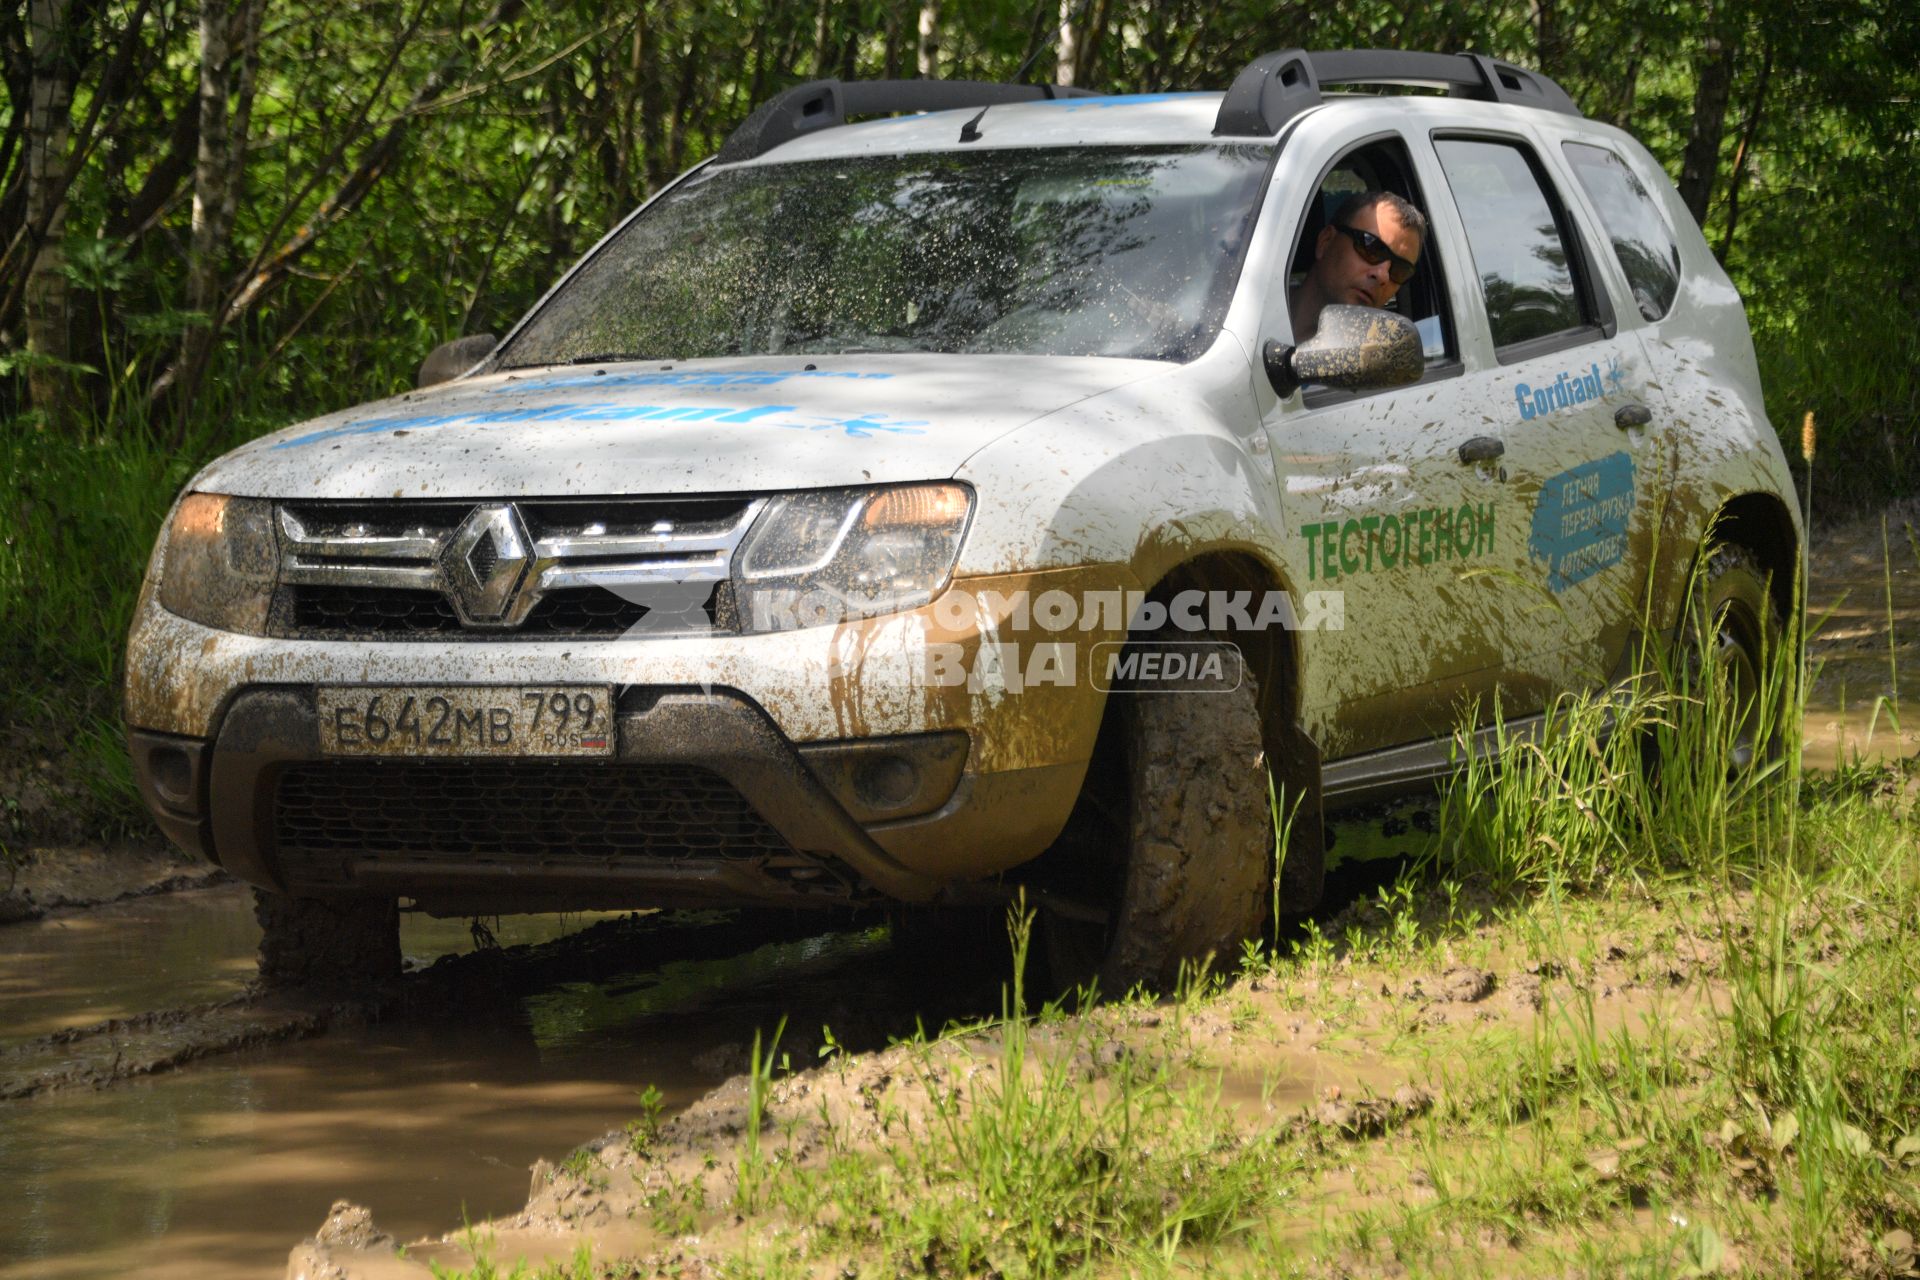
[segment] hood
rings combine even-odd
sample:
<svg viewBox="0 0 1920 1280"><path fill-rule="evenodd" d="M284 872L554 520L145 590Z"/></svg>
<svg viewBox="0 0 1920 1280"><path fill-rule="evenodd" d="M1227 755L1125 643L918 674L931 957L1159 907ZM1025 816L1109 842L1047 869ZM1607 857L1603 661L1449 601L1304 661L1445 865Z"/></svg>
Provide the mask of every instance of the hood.
<svg viewBox="0 0 1920 1280"><path fill-rule="evenodd" d="M1011 430L1089 396L1168 371L1166 363L1117 359L982 355L890 355L837 359L826 357L553 367L487 374L348 409L260 438L210 464L193 487L240 496L363 499L400 497L517 498L571 494L619 495L744 492L947 478L973 453Z"/></svg>

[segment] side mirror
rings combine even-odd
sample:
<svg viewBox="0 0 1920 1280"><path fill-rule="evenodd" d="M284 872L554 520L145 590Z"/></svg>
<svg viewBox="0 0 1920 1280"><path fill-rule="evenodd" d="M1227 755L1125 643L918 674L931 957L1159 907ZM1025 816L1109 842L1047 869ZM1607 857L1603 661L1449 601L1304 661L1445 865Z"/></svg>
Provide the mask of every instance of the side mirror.
<svg viewBox="0 0 1920 1280"><path fill-rule="evenodd" d="M1285 347L1277 340L1268 340L1263 350L1263 361L1271 384L1282 398L1305 384L1318 384L1346 390L1370 390L1413 383L1421 377L1424 367L1423 345L1415 325L1403 316L1376 308L1331 304L1322 311L1314 337L1296 347Z"/></svg>
<svg viewBox="0 0 1920 1280"><path fill-rule="evenodd" d="M434 349L421 364L416 375L416 388L423 388L453 379L463 373L490 353L498 343L495 335L483 334L463 337L442 344Z"/></svg>

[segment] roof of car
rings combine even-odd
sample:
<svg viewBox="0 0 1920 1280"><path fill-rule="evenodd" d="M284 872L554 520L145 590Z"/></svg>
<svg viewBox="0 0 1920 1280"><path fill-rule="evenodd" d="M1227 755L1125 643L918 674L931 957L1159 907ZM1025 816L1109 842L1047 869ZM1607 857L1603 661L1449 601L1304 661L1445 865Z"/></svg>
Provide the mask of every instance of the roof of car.
<svg viewBox="0 0 1920 1280"><path fill-rule="evenodd" d="M962 148L970 144L984 147L1206 143L1215 141L1211 133L1223 95L1217 92L1082 97L995 105L982 109L957 109L866 121L797 137L756 158L763 162L787 162L823 158ZM974 122L978 144L963 143L959 135L967 122Z"/></svg>
<svg viewBox="0 0 1920 1280"><path fill-rule="evenodd" d="M1514 106L1578 118L1581 113L1560 85L1538 73L1481 55L1378 50L1307 51L1292 49L1263 55L1248 64L1225 92L1166 93L1106 95L1068 87L959 81L815 81L789 88L763 103L727 139L715 161L729 164L965 148L1261 141L1275 137L1292 119L1340 101L1353 105L1434 102L1430 99L1323 91L1356 86L1420 86L1445 90L1451 105L1476 100L1503 114ZM853 116L884 117L851 123Z"/></svg>
<svg viewBox="0 0 1920 1280"><path fill-rule="evenodd" d="M1224 96L1221 92L1124 95L990 106L982 116L980 109L949 110L861 122L796 138L742 163L764 165L919 152L1035 148L1236 144L1269 145L1271 137L1218 137L1213 127ZM1331 94L1314 111L1369 113L1404 119L1409 113L1445 117L1449 125L1488 126L1513 123L1515 108L1437 96L1358 94ZM971 122L978 138L962 142L961 130ZM1571 124L1569 116L1547 117Z"/></svg>

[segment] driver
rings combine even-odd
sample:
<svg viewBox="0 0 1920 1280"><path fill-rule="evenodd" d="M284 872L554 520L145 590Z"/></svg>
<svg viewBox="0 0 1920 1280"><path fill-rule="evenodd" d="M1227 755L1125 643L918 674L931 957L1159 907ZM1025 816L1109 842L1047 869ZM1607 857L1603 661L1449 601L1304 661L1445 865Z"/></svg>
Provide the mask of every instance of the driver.
<svg viewBox="0 0 1920 1280"><path fill-rule="evenodd" d="M1428 228L1425 216L1407 201L1388 191L1371 190L1348 196L1316 238L1314 262L1293 297L1290 308L1294 343L1303 343L1317 331L1321 311L1330 304L1385 307L1414 272Z"/></svg>

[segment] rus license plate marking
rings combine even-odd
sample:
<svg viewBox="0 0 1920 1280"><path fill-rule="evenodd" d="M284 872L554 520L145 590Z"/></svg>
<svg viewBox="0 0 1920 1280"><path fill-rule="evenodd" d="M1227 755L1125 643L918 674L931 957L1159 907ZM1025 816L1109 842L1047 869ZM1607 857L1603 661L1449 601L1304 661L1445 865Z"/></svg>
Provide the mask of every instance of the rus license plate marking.
<svg viewBox="0 0 1920 1280"><path fill-rule="evenodd" d="M321 749L325 755L571 757L606 757L613 753L615 741L610 686L559 685L555 686L329 686L317 690Z"/></svg>

